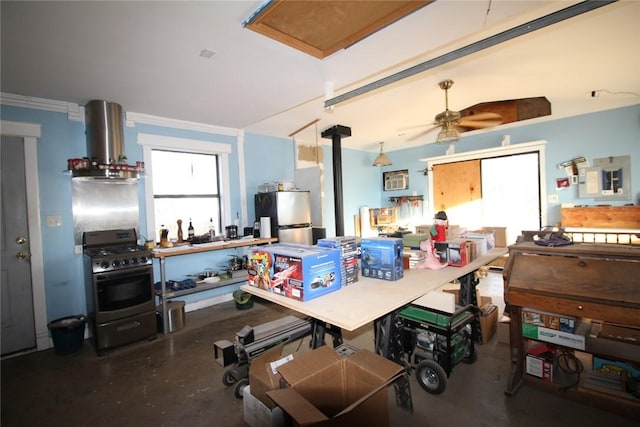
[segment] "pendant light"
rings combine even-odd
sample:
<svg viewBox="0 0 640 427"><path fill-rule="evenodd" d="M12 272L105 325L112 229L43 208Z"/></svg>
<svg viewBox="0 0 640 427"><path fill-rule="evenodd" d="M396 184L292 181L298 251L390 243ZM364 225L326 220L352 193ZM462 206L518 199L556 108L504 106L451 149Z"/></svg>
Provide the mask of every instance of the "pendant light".
<svg viewBox="0 0 640 427"><path fill-rule="evenodd" d="M383 153L383 146L384 142L380 142L380 153L375 159L373 163L373 166L379 167L392 165L392 163L390 159Z"/></svg>

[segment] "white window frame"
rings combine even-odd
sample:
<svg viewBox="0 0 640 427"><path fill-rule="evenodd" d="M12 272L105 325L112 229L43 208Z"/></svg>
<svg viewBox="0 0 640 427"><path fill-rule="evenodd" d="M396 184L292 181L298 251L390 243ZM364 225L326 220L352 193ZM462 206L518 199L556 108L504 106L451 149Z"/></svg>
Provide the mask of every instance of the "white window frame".
<svg viewBox="0 0 640 427"><path fill-rule="evenodd" d="M503 156L533 152L538 152L539 156L540 178L539 177L540 193L540 204L542 225L547 224L547 208L546 169L545 148L547 141L543 140L535 141L516 144L460 153L421 159L419 161L426 162L428 171L432 170L434 165L472 160ZM429 206L434 207L433 192L433 180L429 179L428 182Z"/></svg>
<svg viewBox="0 0 640 427"><path fill-rule="evenodd" d="M217 155L219 160L219 168L221 215L221 224L230 223L231 217L230 194L229 155L232 151L232 145L208 141L139 133L137 143L143 147L143 157L147 176L154 174L151 154L153 150L167 150L193 153L198 154L208 154ZM151 179L144 179L147 230L145 236L155 236L156 232L154 200L153 183Z"/></svg>

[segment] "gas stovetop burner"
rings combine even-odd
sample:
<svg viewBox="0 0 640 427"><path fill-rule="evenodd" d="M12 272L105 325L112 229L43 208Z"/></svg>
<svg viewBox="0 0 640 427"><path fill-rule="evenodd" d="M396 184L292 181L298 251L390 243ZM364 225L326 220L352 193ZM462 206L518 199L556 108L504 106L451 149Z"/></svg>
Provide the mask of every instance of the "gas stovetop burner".
<svg viewBox="0 0 640 427"><path fill-rule="evenodd" d="M113 230L85 232L83 236L84 248L84 253L91 263L91 269L93 273L99 273L143 266L152 265L152 253L143 246L137 245L136 231L133 228L128 230Z"/></svg>

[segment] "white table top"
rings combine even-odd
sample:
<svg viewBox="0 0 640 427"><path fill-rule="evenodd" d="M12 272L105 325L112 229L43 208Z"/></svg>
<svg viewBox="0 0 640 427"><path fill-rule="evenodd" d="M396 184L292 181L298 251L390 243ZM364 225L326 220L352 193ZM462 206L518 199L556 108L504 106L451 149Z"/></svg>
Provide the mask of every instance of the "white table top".
<svg viewBox="0 0 640 427"><path fill-rule="evenodd" d="M347 331L353 331L387 314L456 279L474 271L507 253L508 248L495 248L463 267L453 267L449 266L439 270L419 269L404 270L404 278L396 281L389 281L363 277L359 277L358 282L346 286L335 292L304 302L299 301L246 284L241 286L242 290L300 313L328 323Z"/></svg>

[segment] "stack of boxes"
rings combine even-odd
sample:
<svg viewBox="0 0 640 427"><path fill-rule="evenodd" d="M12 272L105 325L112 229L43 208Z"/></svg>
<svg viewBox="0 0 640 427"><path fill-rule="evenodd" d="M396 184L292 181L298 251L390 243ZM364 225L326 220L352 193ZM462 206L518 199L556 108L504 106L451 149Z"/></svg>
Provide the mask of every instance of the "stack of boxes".
<svg viewBox="0 0 640 427"><path fill-rule="evenodd" d="M526 373L538 377L546 381L553 382L553 362L557 345L581 350L585 349L586 336L590 328L590 323L578 321L575 317L542 311L524 307L522 311L522 336L534 340L527 350L526 364Z"/></svg>
<svg viewBox="0 0 640 427"><path fill-rule="evenodd" d="M355 236L341 236L343 237L322 238L317 241L317 245L320 247L332 248L341 250L341 262L342 286L346 286L358 281L359 274L358 255L358 246Z"/></svg>

